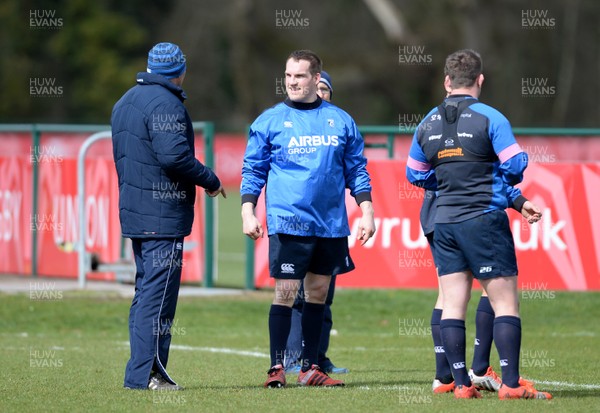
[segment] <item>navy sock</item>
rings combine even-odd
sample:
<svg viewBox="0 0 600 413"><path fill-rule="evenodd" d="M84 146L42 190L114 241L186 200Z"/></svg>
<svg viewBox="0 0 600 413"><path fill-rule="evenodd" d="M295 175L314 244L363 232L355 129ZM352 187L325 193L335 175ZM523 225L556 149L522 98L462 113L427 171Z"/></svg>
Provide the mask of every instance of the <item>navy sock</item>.
<svg viewBox="0 0 600 413"><path fill-rule="evenodd" d="M502 373L502 382L509 387L515 388L519 386L519 358L521 342L521 323L520 318L513 316L501 316L494 319L494 329L493 333L496 346L499 354Z"/></svg>
<svg viewBox="0 0 600 413"><path fill-rule="evenodd" d="M329 367L331 366L322 365L326 363L330 365L333 363L328 359L327 355L330 339L330 335L333 323L332 318L331 304L325 304L323 322L320 338L319 353L318 358L319 362L319 366L323 368Z"/></svg>
<svg viewBox="0 0 600 413"><path fill-rule="evenodd" d="M302 360L302 371L308 371L313 364L318 365L318 359L321 333L324 316L325 304L318 304L305 302L302 317L302 332L304 340L304 344Z"/></svg>
<svg viewBox="0 0 600 413"><path fill-rule="evenodd" d="M283 365L286 346L290 330L292 309L286 306L272 304L270 309L269 316L270 351L271 361L271 367L279 364Z"/></svg>
<svg viewBox="0 0 600 413"><path fill-rule="evenodd" d="M448 385L453 380L452 375L442 342L440 331L440 322L442 313L442 309L433 308L431 319L431 331L434 347L436 367L436 373L435 378Z"/></svg>
<svg viewBox="0 0 600 413"><path fill-rule="evenodd" d="M446 356L450 365L456 386L461 385L471 386L471 382L467 372L465 360L466 360L466 351L465 347L466 337L466 330L464 320L454 319L444 319L440 321L440 331Z"/></svg>
<svg viewBox="0 0 600 413"><path fill-rule="evenodd" d="M479 302L476 314L475 323L476 326L474 352L472 365L471 367L476 375L480 376L485 374L490 364L490 356L493 339L494 323L495 314L487 296L482 296Z"/></svg>

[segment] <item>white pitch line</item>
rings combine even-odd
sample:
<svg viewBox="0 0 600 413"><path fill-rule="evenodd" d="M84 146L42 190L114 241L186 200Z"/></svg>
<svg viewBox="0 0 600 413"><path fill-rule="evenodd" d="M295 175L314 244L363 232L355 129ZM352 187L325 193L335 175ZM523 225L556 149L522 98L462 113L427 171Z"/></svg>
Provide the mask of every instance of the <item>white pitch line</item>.
<svg viewBox="0 0 600 413"><path fill-rule="evenodd" d="M596 384L578 384L565 382L553 381L541 381L533 380L536 385L546 385L553 386L559 388L567 388L584 389L595 390L600 389L600 385ZM372 386L364 385L357 388L360 390L377 390L381 391L398 390L418 390L412 387L404 385L400 386L388 385L380 386Z"/></svg>
<svg viewBox="0 0 600 413"><path fill-rule="evenodd" d="M600 389L600 384L578 384L565 382L555 381L543 381L531 380L536 384L550 385L552 386L570 388L574 388L589 389L593 390Z"/></svg>
<svg viewBox="0 0 600 413"><path fill-rule="evenodd" d="M228 348L206 347L198 347L183 345L171 345L170 348L173 349L188 351L202 351L214 353L220 353L237 355L253 357L262 358L270 358L269 354L251 351L239 350Z"/></svg>
<svg viewBox="0 0 600 413"><path fill-rule="evenodd" d="M200 347L183 345L179 345L171 344L170 349L180 350L187 351L201 351L215 353L219 353L236 355L252 357L261 358L270 358L270 355L265 353L227 348L209 347ZM119 342L119 344L129 347L129 342Z"/></svg>

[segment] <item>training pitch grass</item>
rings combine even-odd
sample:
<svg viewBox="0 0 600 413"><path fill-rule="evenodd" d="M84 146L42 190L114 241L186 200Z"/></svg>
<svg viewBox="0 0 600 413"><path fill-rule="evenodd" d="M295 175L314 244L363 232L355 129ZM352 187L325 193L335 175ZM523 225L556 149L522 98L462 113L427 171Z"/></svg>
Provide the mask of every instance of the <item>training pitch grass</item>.
<svg viewBox="0 0 600 413"><path fill-rule="evenodd" d="M288 375L289 388L283 389L262 389L269 368L267 318L272 292L249 292L235 297L181 298L172 328L173 338L168 371L186 390L179 392L128 391L122 388L124 367L129 355L127 328L128 300L106 293L66 292L41 299L31 299L30 295L1 295L0 335L2 375L0 386L0 411L12 412L57 411L141 411L176 409L180 411L293 411L358 412L400 411L463 412L484 411L507 412L598 411L600 404L600 379L596 376L600 327L597 322L599 293L554 293L543 299L522 299L523 337L521 375L538 383L537 388L552 392L555 400L499 401L494 393L484 392L482 400L454 400L452 395L433 395L430 388L434 373L434 357L429 330L429 319L436 292L413 290L387 291L339 290L333 308L335 327L339 333L331 339L330 356L337 365L350 368L351 374L336 377L346 379L346 388L296 388L296 376ZM479 294L474 292L467 323L468 351L467 358L469 365L472 353L474 311ZM497 354L493 349L492 364L499 371Z"/></svg>

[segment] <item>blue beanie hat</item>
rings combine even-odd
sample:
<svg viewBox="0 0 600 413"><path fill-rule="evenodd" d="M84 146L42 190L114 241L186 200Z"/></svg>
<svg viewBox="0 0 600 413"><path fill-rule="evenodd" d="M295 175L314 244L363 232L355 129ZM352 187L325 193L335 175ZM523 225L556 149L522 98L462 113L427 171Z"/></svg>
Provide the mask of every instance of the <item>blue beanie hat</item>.
<svg viewBox="0 0 600 413"><path fill-rule="evenodd" d="M332 96L333 92L333 89L330 75L325 71L323 70L322 69L321 74L320 82L324 83L330 90Z"/></svg>
<svg viewBox="0 0 600 413"><path fill-rule="evenodd" d="M172 43L165 42L156 44L149 52L148 56L147 71L149 73L153 73L160 74L169 79L178 77L186 71L186 57L178 46Z"/></svg>

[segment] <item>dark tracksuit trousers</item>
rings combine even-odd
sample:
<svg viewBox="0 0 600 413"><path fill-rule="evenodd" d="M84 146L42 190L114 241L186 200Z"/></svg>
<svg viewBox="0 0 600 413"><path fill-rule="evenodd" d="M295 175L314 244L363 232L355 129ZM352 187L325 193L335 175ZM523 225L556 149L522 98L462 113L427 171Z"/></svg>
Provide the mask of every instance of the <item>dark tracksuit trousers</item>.
<svg viewBox="0 0 600 413"><path fill-rule="evenodd" d="M124 386L129 388L140 389L147 389L151 372L159 372L168 382L175 383L166 372L171 338L171 328L175 314L181 277L183 245L183 238L175 238L155 239L139 238L132 240L132 244L136 266L135 293L130 309L129 322L129 335L131 356L126 366Z"/></svg>

